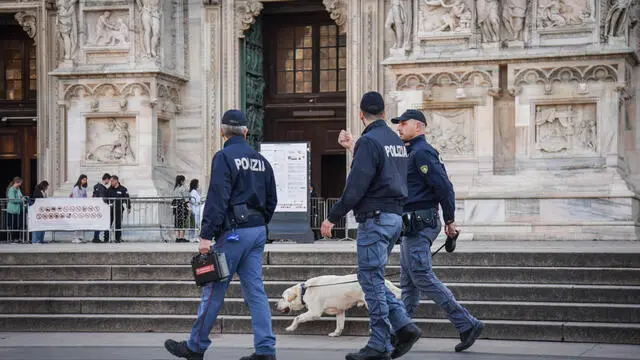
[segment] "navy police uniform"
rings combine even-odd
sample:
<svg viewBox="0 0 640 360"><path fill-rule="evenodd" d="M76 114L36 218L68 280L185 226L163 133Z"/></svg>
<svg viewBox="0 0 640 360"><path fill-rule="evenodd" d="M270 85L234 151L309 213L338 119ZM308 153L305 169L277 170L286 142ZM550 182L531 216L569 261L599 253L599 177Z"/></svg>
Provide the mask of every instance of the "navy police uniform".
<svg viewBox="0 0 640 360"><path fill-rule="evenodd" d="M450 290L438 279L433 271L430 247L440 232L442 226L438 211L438 204L442 207L444 222L449 224L455 221L455 194L444 165L438 152L426 140L424 135L420 135L406 142L409 158L407 181L409 198L404 207L403 219L405 223L405 229L401 244L401 278L402 298L408 312L412 317L419 303L421 293L425 294L444 310L448 318L460 333L469 335L474 331L479 335L483 325L458 303ZM418 110L408 110L400 116L391 120L395 124L412 119L426 123L424 115Z"/></svg>
<svg viewBox="0 0 640 360"><path fill-rule="evenodd" d="M406 174L407 164L407 153L402 141L382 118L369 124L364 130L354 147L354 157L344 191L340 199L332 208L328 217L329 222L335 223L352 209L358 224L357 247L358 269L358 280L364 292L370 316L370 338L366 347L360 353L348 354L347 359L387 359L392 350L398 357L398 349L394 350L391 341L392 329L397 330L410 326L419 332L407 314L403 305L385 285L384 274L389 255L402 229L401 217L403 206L407 198ZM360 109L370 114L381 114L384 110L384 103L381 95L371 91L363 96ZM415 341L409 344L403 344L401 351L406 352Z"/></svg>
<svg viewBox="0 0 640 360"><path fill-rule="evenodd" d="M216 153L213 159L210 184L203 213L202 228L200 236L203 239L215 239L215 248L226 255L230 276L229 281L206 284L203 289L202 299L198 311L198 316L193 326L187 345L190 352L201 354L211 345L209 335L223 302L230 279L238 272L244 297L249 306L252 317L255 353L242 359L275 359L275 338L272 328L270 307L262 279L262 258L267 237L266 225L270 222L277 204L276 185L272 167L262 155L250 147L243 136L233 136L226 141L223 149ZM236 110L229 110L223 115L222 124L237 126L247 126L247 121L243 112Z"/></svg>

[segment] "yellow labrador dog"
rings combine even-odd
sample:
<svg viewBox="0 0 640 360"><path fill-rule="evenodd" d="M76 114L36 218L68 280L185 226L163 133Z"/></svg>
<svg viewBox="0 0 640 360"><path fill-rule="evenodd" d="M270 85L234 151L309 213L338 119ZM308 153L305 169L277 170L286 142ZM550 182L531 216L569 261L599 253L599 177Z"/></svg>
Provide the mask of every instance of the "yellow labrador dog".
<svg viewBox="0 0 640 360"><path fill-rule="evenodd" d="M328 335L332 337L340 336L344 328L345 318L345 311L355 306L367 306L362 288L358 282L356 274L341 276L327 275L311 278L303 283L297 284L285 290L277 304L277 309L283 313L287 313L292 310L297 311L307 308L307 312L297 316L286 330L293 331L302 323L319 319L323 313L330 315L336 315L336 330ZM401 299L401 290L389 281L385 280L386 285L397 298Z"/></svg>

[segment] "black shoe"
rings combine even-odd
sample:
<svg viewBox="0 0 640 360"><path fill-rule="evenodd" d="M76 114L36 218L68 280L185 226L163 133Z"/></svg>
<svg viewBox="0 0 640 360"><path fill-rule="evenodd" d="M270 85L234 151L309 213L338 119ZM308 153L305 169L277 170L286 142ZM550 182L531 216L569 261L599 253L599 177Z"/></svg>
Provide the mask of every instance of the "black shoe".
<svg viewBox="0 0 640 360"><path fill-rule="evenodd" d="M165 348L173 355L180 358L184 358L188 360L203 360L204 356L204 353L200 353L191 351L187 346L186 341L178 342L171 339L165 340Z"/></svg>
<svg viewBox="0 0 640 360"><path fill-rule="evenodd" d="M472 328L465 332L460 334L461 342L455 346L455 351L460 352L467 349L473 345L476 340L481 334L484 328L483 322L479 321Z"/></svg>
<svg viewBox="0 0 640 360"><path fill-rule="evenodd" d="M92 243L101 243L103 242L98 239L92 239Z"/></svg>
<svg viewBox="0 0 640 360"><path fill-rule="evenodd" d="M394 348L393 352L391 354L391 358L394 359L398 358L406 354L420 338L423 332L413 323L411 323L398 330L395 334L394 338L395 340L393 344Z"/></svg>
<svg viewBox="0 0 640 360"><path fill-rule="evenodd" d="M380 352L367 346L363 348L357 353L350 353L346 355L345 359L348 360L388 360L391 358L387 352Z"/></svg>
<svg viewBox="0 0 640 360"><path fill-rule="evenodd" d="M270 355L258 354L254 353L249 356L246 356L239 359L242 360L276 360L276 356L274 355Z"/></svg>
<svg viewBox="0 0 640 360"><path fill-rule="evenodd" d="M189 243L189 240L182 238L177 238L176 241L176 243Z"/></svg>

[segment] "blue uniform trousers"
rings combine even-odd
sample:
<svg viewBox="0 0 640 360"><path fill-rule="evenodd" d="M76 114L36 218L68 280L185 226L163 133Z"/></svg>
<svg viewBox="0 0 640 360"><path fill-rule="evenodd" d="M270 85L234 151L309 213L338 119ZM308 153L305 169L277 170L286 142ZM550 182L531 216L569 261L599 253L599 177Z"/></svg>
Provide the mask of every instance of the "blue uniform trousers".
<svg viewBox="0 0 640 360"><path fill-rule="evenodd" d="M249 306L251 313L255 352L261 355L275 355L275 338L272 328L270 307L262 279L262 258L266 241L266 228L263 226L251 228L236 229L236 233L241 239L235 242L222 241L222 246L214 245L217 251L225 253L231 277L237 272L239 276L244 297ZM224 282L210 283L204 286L201 303L198 309L198 316L193 326L187 345L192 351L203 352L212 344L209 338L210 331L214 325L219 311L224 301L225 294L230 280ZM224 233L219 239L226 239L228 234Z"/></svg>
<svg viewBox="0 0 640 360"><path fill-rule="evenodd" d="M358 279L365 295L370 318L370 337L367 346L382 352L391 352L393 348L390 341L391 331L396 331L412 322L401 301L395 298L394 294L386 287L384 278L385 270L389 255L402 229L402 221L399 215L388 213L383 213L377 218L368 219L364 222L359 224L357 238Z"/></svg>
<svg viewBox="0 0 640 360"><path fill-rule="evenodd" d="M424 229L415 235L402 237L401 246L401 277L402 299L409 315L413 315L419 303L421 293L425 294L445 311L447 317L460 333L469 330L478 320L471 315L468 310L459 304L452 293L437 277L432 269L431 244L441 231L441 222L438 218L435 227Z"/></svg>

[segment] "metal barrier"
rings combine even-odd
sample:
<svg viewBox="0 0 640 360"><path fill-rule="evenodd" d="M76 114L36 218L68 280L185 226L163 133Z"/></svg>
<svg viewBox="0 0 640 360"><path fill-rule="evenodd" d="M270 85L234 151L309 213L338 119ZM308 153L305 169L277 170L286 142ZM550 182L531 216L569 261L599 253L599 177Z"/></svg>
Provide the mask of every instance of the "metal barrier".
<svg viewBox="0 0 640 360"><path fill-rule="evenodd" d="M107 239L112 242L117 240L130 241L153 241L160 239L165 242L173 241L177 238L181 238L195 240L200 233L201 221L205 199L201 200L200 204L191 205L187 199L168 197L134 197L130 198L105 198L101 200L110 205L110 229L106 231L95 231L91 230L79 231L47 231L46 239L50 241L72 240L79 235L83 242L92 241L97 233L101 241ZM0 209L2 213L0 221L0 242L27 243L31 242L33 233L29 231L27 221L29 208L29 204L39 199L30 200L26 197L20 202L20 214L11 214L7 211L8 199L0 199ZM335 198L315 198L310 199L310 225L315 234L316 240L323 239L320 233L320 228L323 221L327 216L331 208L339 199ZM334 239L339 240L349 239L346 227L346 218L342 218L334 227Z"/></svg>

